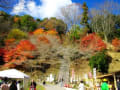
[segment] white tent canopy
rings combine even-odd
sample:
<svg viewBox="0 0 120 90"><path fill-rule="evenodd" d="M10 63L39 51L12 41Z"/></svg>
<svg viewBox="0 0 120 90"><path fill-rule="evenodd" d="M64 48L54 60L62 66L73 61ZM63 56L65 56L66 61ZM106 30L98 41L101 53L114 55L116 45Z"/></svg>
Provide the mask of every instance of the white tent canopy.
<svg viewBox="0 0 120 90"><path fill-rule="evenodd" d="M20 79L29 78L29 76L20 71L19 71L15 69L7 69L9 70L0 71L0 77L15 78L20 78L18 79L22 78Z"/></svg>

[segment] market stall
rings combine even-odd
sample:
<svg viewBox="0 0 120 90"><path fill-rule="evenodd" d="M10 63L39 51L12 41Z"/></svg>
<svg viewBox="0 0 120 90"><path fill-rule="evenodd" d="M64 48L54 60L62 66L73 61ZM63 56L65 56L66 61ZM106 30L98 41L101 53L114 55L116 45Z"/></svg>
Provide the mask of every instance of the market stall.
<svg viewBox="0 0 120 90"><path fill-rule="evenodd" d="M18 70L14 69L10 69L6 70L0 71L0 77L4 78L4 77L16 79L22 79L23 81L23 88L28 84L26 83L27 81L30 77L24 73Z"/></svg>

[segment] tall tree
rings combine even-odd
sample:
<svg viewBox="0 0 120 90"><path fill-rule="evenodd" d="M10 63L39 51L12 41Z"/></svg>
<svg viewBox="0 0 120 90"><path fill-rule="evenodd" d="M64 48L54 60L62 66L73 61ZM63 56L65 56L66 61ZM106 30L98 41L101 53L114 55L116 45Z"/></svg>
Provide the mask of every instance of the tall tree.
<svg viewBox="0 0 120 90"><path fill-rule="evenodd" d="M74 25L78 24L78 26L81 19L81 11L79 10L83 10L81 8L82 6L80 4L74 3L73 4L66 6L62 8L61 9L60 14L58 15L61 15L57 17L60 18L67 24L68 29L72 27ZM74 27L74 31L76 28L77 27Z"/></svg>
<svg viewBox="0 0 120 90"><path fill-rule="evenodd" d="M2 11L0 11L0 46L3 45L4 45L4 40L8 33L12 27L11 16L6 13Z"/></svg>
<svg viewBox="0 0 120 90"><path fill-rule="evenodd" d="M97 33L101 33L102 34L104 39L105 39L106 42L108 42L109 38L114 31L115 29L115 21L116 21L113 16L113 14L117 14L120 8L118 3L111 1L106 1L108 2L103 2L105 3L101 5L96 9L92 10L91 15L92 16L91 19L91 26L93 31Z"/></svg>
<svg viewBox="0 0 120 90"><path fill-rule="evenodd" d="M88 20L89 19L88 16L88 7L85 2L84 2L82 6L83 11L81 20L80 24L84 26L85 28L89 29L89 25Z"/></svg>

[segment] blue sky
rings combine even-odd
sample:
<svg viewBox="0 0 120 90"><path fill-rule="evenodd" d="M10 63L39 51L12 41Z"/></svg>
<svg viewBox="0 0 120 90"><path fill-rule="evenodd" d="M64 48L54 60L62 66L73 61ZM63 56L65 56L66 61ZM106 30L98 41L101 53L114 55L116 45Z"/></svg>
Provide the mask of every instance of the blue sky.
<svg viewBox="0 0 120 90"><path fill-rule="evenodd" d="M83 2L86 2L89 8L90 10L90 8L94 8L95 7L96 9L96 4L99 4L104 2L105 1L107 0L17 0L17 3L14 3L13 6L14 6L12 10L8 10L7 12L13 15L14 15L18 14L16 15L28 14L36 18L43 18L41 19L48 17L48 18L51 17L56 17L57 13L61 10L59 9L65 6L69 5L73 3L78 3L83 4ZM120 3L120 0L113 0L115 1L119 3Z"/></svg>

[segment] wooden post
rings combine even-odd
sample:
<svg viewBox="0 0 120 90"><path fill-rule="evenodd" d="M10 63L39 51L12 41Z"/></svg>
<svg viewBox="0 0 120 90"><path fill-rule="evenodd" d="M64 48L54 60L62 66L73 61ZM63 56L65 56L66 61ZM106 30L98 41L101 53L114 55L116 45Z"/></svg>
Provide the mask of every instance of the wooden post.
<svg viewBox="0 0 120 90"><path fill-rule="evenodd" d="M117 88L116 77L115 73L113 74L114 80L114 84L115 90L117 90Z"/></svg>

